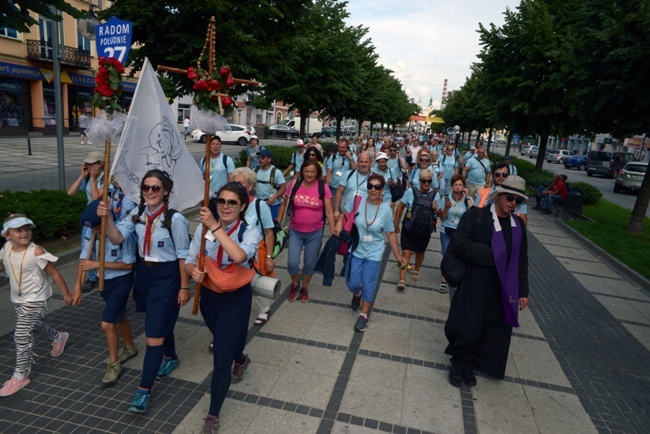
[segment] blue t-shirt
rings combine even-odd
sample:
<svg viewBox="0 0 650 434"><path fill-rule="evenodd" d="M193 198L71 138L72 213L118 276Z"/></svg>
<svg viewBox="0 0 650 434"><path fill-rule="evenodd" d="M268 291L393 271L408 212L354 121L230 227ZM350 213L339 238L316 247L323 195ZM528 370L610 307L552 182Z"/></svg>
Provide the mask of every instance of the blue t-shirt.
<svg viewBox="0 0 650 434"><path fill-rule="evenodd" d="M419 174L420 174L421 169L413 169L412 173L411 174L410 180L413 187L420 188ZM433 173L431 189L433 190L439 188L439 181L437 177L437 175L434 171L432 167L428 167Z"/></svg>
<svg viewBox="0 0 650 434"><path fill-rule="evenodd" d="M467 160L464 167L468 167L467 176L467 182L478 185L484 185L486 180L486 175L491 171L490 166L490 161L486 158L479 160L478 157L472 157Z"/></svg>
<svg viewBox="0 0 650 434"><path fill-rule="evenodd" d="M438 193L433 201L436 201L438 206L438 210L443 210L446 205L444 198L447 197L452 201L452 207L448 210L446 218L441 223L441 227L444 228L456 229L463 214L468 210L464 194L460 201L456 202L453 197L453 193L450 192L449 194L442 196Z"/></svg>
<svg viewBox="0 0 650 434"><path fill-rule="evenodd" d="M359 174L358 170L352 170L347 172L341 177L339 187L343 185L344 190L340 205L345 210L353 201L354 196L357 194L367 199L367 180L370 174L364 175Z"/></svg>
<svg viewBox="0 0 650 434"><path fill-rule="evenodd" d="M286 182L281 170L280 170L272 166L265 170L261 168L256 172L257 178L257 182L255 190L256 197L265 200L276 193L279 187ZM274 170L274 184L272 187L270 183L272 171L271 170ZM274 204L278 204L282 202L282 197L278 197Z"/></svg>
<svg viewBox="0 0 650 434"><path fill-rule="evenodd" d="M263 229L272 229L274 225L270 209L266 202L255 197L249 205L247 210L245 214L245 219L248 224L255 227L259 229L264 237ZM261 222L259 221L256 209L256 201L259 201L260 205L260 214Z"/></svg>
<svg viewBox="0 0 650 434"><path fill-rule="evenodd" d="M252 170L259 166L259 158L258 153L265 148L259 145L255 148L249 146L246 152L250 162L249 168Z"/></svg>
<svg viewBox="0 0 650 434"><path fill-rule="evenodd" d="M92 202L92 194L90 177L89 175L84 178L80 184L79 189L84 191L86 195L87 199L87 204L91 204L89 203ZM97 188L100 192L102 190L104 182L103 183L104 177L104 171L97 176L95 180Z"/></svg>
<svg viewBox="0 0 650 434"><path fill-rule="evenodd" d="M371 169L372 172L381 176L384 177L385 183L383 195L383 202L390 203L391 201L391 193L390 188L389 179L396 180L396 176L394 176L392 171L389 166L385 171L381 171L377 166L373 166Z"/></svg>
<svg viewBox="0 0 650 434"><path fill-rule="evenodd" d="M296 172L299 172L301 168L304 161L305 156L305 152L301 153L297 151L292 154L291 161L291 163L294 164L294 169L292 169Z"/></svg>
<svg viewBox="0 0 650 434"><path fill-rule="evenodd" d="M453 155L451 156L444 155L438 160L442 170L444 179L450 180L454 173L457 173L457 169L459 165L458 159L459 158Z"/></svg>
<svg viewBox="0 0 650 434"><path fill-rule="evenodd" d="M228 156L226 156L226 167L223 162L225 155L221 153L217 158L210 158L210 190L216 193L228 182L228 174L233 172L235 169L234 161ZM200 170L203 175L205 173L204 158L202 158L199 165Z"/></svg>
<svg viewBox="0 0 650 434"><path fill-rule="evenodd" d="M113 245L108 238L106 239L105 250L105 263L114 263L121 262L127 264L134 264L136 261L136 246L135 237L133 234L126 237L120 245ZM100 245L98 238L95 242L93 255L89 257L89 253L93 232L91 229L84 232L84 237L80 254L80 259L86 259L97 260L97 253ZM121 270L104 268L104 278L107 280L116 278L133 272L133 269L127 270Z"/></svg>
<svg viewBox="0 0 650 434"><path fill-rule="evenodd" d="M367 198L363 198L360 202L357 215L355 219L355 224L359 233L359 242L357 247L353 254L357 258L377 261L381 261L385 245L384 233L395 231L393 220L392 212L389 204L383 203L377 206L373 205L367 203ZM348 212L352 212L354 203L350 203L346 210Z"/></svg>
<svg viewBox="0 0 650 434"><path fill-rule="evenodd" d="M351 165L350 160L347 156L341 156L338 152L333 155L328 157L325 161L325 169L331 171L330 182L330 186L334 189L338 188L341 178L346 172L350 170Z"/></svg>

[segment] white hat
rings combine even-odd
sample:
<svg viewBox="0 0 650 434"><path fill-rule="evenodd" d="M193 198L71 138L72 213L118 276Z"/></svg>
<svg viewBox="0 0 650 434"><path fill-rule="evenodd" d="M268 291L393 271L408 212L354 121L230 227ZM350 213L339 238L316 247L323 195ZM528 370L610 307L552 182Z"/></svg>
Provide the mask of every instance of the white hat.
<svg viewBox="0 0 650 434"><path fill-rule="evenodd" d="M304 141L302 139L298 139L296 143L296 146L304 146Z"/></svg>
<svg viewBox="0 0 650 434"><path fill-rule="evenodd" d="M525 199L529 199L528 198L525 193L526 183L524 179L516 175L512 175L507 177L501 185L497 186L495 190L499 193L509 193L520 196Z"/></svg>
<svg viewBox="0 0 650 434"><path fill-rule="evenodd" d="M376 157L375 160L375 162L381 159L385 159L388 160L388 158L389 158L387 154L383 152L379 152Z"/></svg>
<svg viewBox="0 0 650 434"><path fill-rule="evenodd" d="M250 138L250 140L254 140L253 139L260 141L259 140L257 135L252 135Z"/></svg>
<svg viewBox="0 0 650 434"><path fill-rule="evenodd" d="M89 164L93 164L99 162L103 162L104 160L104 155L102 152L96 151L91 151L88 155L83 161L83 163Z"/></svg>
<svg viewBox="0 0 650 434"><path fill-rule="evenodd" d="M30 219L26 217L21 216L10 220L4 223L2 233L6 234L7 230L12 229L16 229L22 227L26 225L31 225L32 228L35 227L34 223Z"/></svg>

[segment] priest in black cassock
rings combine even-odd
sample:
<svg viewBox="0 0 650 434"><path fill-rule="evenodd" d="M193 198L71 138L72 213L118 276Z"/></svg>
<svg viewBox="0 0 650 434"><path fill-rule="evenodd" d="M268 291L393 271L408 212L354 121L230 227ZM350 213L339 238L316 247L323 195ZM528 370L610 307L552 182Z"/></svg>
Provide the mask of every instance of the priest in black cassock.
<svg viewBox="0 0 650 434"><path fill-rule="evenodd" d="M473 207L463 215L453 236L451 247L456 255L466 262L466 270L452 300L445 328L445 333L449 343L444 353L451 355L452 368L448 379L454 387L460 387L461 381L471 387L477 384L473 370L477 370L498 379L503 379L505 371L513 327L518 327L518 311L525 309L528 303L528 263L526 226L521 218L513 214L515 208L525 200L525 180L517 176L509 176L503 184L495 189L492 205L484 208Z"/></svg>

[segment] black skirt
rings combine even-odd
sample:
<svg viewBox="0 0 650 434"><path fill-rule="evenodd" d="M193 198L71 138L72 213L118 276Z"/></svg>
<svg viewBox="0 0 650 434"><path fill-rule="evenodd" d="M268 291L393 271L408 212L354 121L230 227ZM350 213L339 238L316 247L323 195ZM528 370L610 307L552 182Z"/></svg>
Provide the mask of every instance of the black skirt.
<svg viewBox="0 0 650 434"><path fill-rule="evenodd" d="M400 243L402 250L408 250L416 253L425 252L427 248L431 238L431 236L422 237L413 235L411 232L402 227Z"/></svg>

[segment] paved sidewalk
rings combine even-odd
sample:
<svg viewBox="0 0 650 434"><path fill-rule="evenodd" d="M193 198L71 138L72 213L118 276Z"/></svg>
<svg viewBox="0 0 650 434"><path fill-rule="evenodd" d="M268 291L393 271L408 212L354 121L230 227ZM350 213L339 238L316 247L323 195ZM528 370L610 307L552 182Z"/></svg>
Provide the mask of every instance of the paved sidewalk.
<svg viewBox="0 0 650 434"><path fill-rule="evenodd" d="M253 363L240 384L233 386L221 414L221 433L477 433L586 433L607 432L646 433L650 424L650 380L647 368L650 357L650 293L586 248L550 218L532 211L529 220L531 307L520 315L521 327L514 332L505 381L495 381L479 375L477 387L457 389L449 385L444 325L451 298L432 290L439 285L440 242L434 234L418 283L407 277L407 290L396 291L398 272L394 260L385 260L377 297L366 333L353 332L356 315L349 307L350 297L342 277L336 277L332 287L322 287L320 274L313 278L309 303L286 302L286 290L273 305L270 321L261 329L251 325L257 312L254 305L247 349ZM208 407L211 356L206 349L211 337L200 316L191 316L189 305L183 308L175 331L181 366L153 387L153 403L147 415L138 417L124 413L139 378L144 352L125 364L126 373L115 387L105 390L99 387L106 359L105 341L99 325L103 302L96 291L87 295L79 308L63 307L59 295L52 300L47 322L71 333L70 344L60 359L49 358L49 345L37 338L37 355L29 386L13 397L0 399L0 432L30 432L199 433ZM10 377L14 355L9 297L7 288L0 289L0 380ZM129 304L129 315L140 350L144 349L143 320ZM288 287L285 251L278 260L280 280ZM73 280L74 262L59 267L69 283Z"/></svg>

